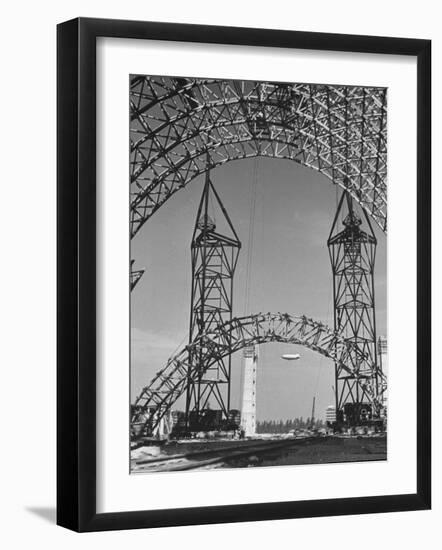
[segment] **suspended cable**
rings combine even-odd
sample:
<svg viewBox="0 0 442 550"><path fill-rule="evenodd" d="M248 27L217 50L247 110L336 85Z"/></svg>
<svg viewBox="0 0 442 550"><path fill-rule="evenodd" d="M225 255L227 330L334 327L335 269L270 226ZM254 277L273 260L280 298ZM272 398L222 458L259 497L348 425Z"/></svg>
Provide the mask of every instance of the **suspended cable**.
<svg viewBox="0 0 442 550"><path fill-rule="evenodd" d="M249 223L248 244L246 270L245 302L244 307L244 316L248 313L250 302L251 280L251 267L253 256L255 221L256 203L258 176L258 166L259 158L255 157L251 188L250 213Z"/></svg>
<svg viewBox="0 0 442 550"><path fill-rule="evenodd" d="M188 340L189 336L188 333L185 333L183 337L180 341L176 347L170 355L170 357L171 357L175 356L182 347L185 341Z"/></svg>
<svg viewBox="0 0 442 550"><path fill-rule="evenodd" d="M324 356L320 355L319 367L318 372L316 379L315 387L314 392L314 396L316 396L318 391L319 383L322 372ZM330 323L328 323L331 307L332 299L331 292L331 288L329 284L328 296L327 305L328 303L326 321L327 326Z"/></svg>

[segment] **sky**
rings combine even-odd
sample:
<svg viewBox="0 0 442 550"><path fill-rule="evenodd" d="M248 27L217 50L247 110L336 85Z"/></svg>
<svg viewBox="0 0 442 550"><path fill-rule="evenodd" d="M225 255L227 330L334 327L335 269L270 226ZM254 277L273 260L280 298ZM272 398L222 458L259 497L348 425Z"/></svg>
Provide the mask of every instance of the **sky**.
<svg viewBox="0 0 442 550"><path fill-rule="evenodd" d="M333 327L332 273L326 244L341 191L320 173L289 160L261 158L232 161L211 171L211 178L236 230L242 245L234 280L233 316L263 312L283 312L295 315L305 315ZM189 327L191 278L190 245L197 209L204 183L204 174L171 197L145 224L132 241L131 257L136 259L136 267L143 267L147 270L131 294L131 402L157 371L165 366L167 359L187 343ZM316 417L324 419L326 406L333 404L334 365L332 361L303 347L289 344L269 343L260 346L257 382L257 420L279 420L311 415L312 401L316 395ZM378 335L386 335L386 237L372 221L378 241L375 276L376 318ZM249 284L249 308L245 310L246 269L253 188L256 202L253 223L254 233ZM232 359L232 408L240 408L241 352L237 352ZM281 359L282 353L299 353L302 357L297 361L288 362ZM174 408L184 409L179 400Z"/></svg>

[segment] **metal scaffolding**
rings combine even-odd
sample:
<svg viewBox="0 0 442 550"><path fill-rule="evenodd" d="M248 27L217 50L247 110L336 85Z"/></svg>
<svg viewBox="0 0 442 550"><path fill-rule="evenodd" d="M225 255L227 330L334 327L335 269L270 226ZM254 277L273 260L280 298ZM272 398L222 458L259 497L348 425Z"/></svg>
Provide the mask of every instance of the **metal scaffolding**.
<svg viewBox="0 0 442 550"><path fill-rule="evenodd" d="M130 144L131 236L135 235L149 218L172 196L206 171L235 160L260 156L291 160L320 172L333 183L347 190L385 233L387 225L387 202L386 191L387 153L386 144L387 88L281 83L133 75L130 84Z"/></svg>
<svg viewBox="0 0 442 550"><path fill-rule="evenodd" d="M134 260L131 260L130 265L130 290L132 291L135 287L138 282L141 278L145 271L145 269L137 269L139 270L134 269Z"/></svg>
<svg viewBox="0 0 442 550"><path fill-rule="evenodd" d="M369 402L376 411L386 384L377 362L373 278L376 244L370 218L386 233L387 225L386 177L387 173L387 92L385 88L280 83L133 75L130 84L130 141L131 237L135 236L150 217L176 193L202 174L207 174L192 238L192 288L189 345L170 360L136 399L136 411L131 419L152 430L180 396L186 395L186 419L208 406L211 401L226 414L230 406L230 355L245 346L276 340L303 344L335 361L337 410L345 405ZM228 216L210 180L210 170L234 160L258 156L288 159L318 171L343 191L328 242L333 271L335 310L335 332L304 317L292 318L286 314L257 314L240 320L232 319L232 281L241 245ZM211 199L222 213L218 221L209 216L209 207ZM132 288L143 274L139 271L132 271ZM344 228L337 227L342 215Z"/></svg>
<svg viewBox="0 0 442 550"><path fill-rule="evenodd" d="M199 205L191 243L192 286L191 291L191 306L189 340L190 345L197 338L232 319L233 278L238 259L241 244L226 210L210 178L210 172L207 170L203 192ZM230 403L231 354L213 359L200 349L189 351L189 371L186 401L186 417L187 425L193 424L197 425L202 411L210 407L220 410L227 419ZM195 380L190 374L194 369L198 374Z"/></svg>
<svg viewBox="0 0 442 550"><path fill-rule="evenodd" d="M374 414L378 413L366 407L372 400L366 391L368 387L372 388L378 397L381 392L380 383L381 373L377 365L377 353L374 282L374 270L377 241L368 216L365 211L356 211L356 206L350 194L344 190L340 199L328 241L328 245L333 275L334 313L334 327L337 332L350 341L355 343L361 352L356 362L356 368L350 373L343 370L341 365L335 364L335 394L337 417L343 419L344 413L348 422L356 424L361 421L361 416Z"/></svg>
<svg viewBox="0 0 442 550"><path fill-rule="evenodd" d="M190 360L190 356L200 354L205 369L217 363L218 359L234 353L246 347L272 342L280 342L301 345L333 360L342 373L346 372L352 377L365 356L355 343L341 336L322 323L303 316L293 316L287 313L260 313L236 318L201 335L170 358L164 368L159 371L136 399L133 408L132 425L141 424L150 433L154 432L160 421L177 401L186 391L190 378L196 381L201 373ZM366 391L371 403L376 406L376 392L367 383Z"/></svg>

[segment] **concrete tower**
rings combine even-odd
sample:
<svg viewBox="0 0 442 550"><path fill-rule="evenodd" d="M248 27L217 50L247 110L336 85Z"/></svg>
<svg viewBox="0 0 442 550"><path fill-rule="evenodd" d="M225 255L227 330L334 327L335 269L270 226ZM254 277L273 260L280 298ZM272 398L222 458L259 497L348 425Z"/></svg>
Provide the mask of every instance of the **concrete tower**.
<svg viewBox="0 0 442 550"><path fill-rule="evenodd" d="M246 436L250 437L256 435L256 384L258 357L258 347L252 346L244 348L244 375L243 390L241 410L241 426L244 431Z"/></svg>

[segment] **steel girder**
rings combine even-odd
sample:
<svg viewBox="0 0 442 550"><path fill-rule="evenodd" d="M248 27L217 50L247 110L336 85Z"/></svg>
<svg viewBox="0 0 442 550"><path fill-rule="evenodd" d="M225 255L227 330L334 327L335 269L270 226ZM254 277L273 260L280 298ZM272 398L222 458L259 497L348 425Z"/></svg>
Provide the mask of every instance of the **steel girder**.
<svg viewBox="0 0 442 550"><path fill-rule="evenodd" d="M319 171L334 183L349 191L352 196L385 232L387 227L386 192L386 88L376 88L184 78L132 76L130 87L130 167L131 189L131 232L134 236L143 225L172 195L206 170L236 159L260 156L290 159Z"/></svg>
<svg viewBox="0 0 442 550"><path fill-rule="evenodd" d="M329 250L333 276L334 312L334 329L345 338L355 343L362 353L354 362L358 365L352 373L348 373L337 363L335 369L335 389L336 411L341 411L347 403L359 406L370 401L365 385L360 381L369 380L369 385L380 399L384 387L378 375L382 371L378 368L377 353L374 282L374 273L377 242L369 217L363 209L358 212L350 193L344 190L340 199L327 243Z"/></svg>
<svg viewBox="0 0 442 550"><path fill-rule="evenodd" d="M205 184L197 212L191 245L192 282L191 293L191 308L189 338L190 344L199 336L232 319L233 279L241 244L227 212L217 192L210 179L210 174L207 170ZM211 399L215 400L217 406L227 418L230 406L231 355L220 357L214 362L199 350L191 350L189 359L191 370L196 369L200 372L195 381L191 375L188 380L186 402L186 419L188 423L191 412L197 415L203 410L207 408ZM205 366L206 361L210 362L209 366Z"/></svg>
<svg viewBox="0 0 442 550"><path fill-rule="evenodd" d="M131 260L130 267L130 290L132 291L135 287L138 282L141 278L145 271L145 269L141 269L135 270L133 268L134 260Z"/></svg>
<svg viewBox="0 0 442 550"><path fill-rule="evenodd" d="M248 316L234 318L230 321L198 336L190 345L186 346L177 354L169 359L165 367L157 373L149 385L144 388L136 400L132 420L133 424L142 422L153 432L165 414L185 391L190 377L194 382L200 374L200 370L196 368L189 359L194 352L205 358L202 364L206 369L227 355L249 346L271 342L281 342L302 345L331 359L344 371L357 377L360 361L368 359L356 343L343 337L322 323L303 316L298 317L283 313L260 313ZM361 383L374 406L378 407L376 391L370 386L370 381L364 378ZM372 365L373 370L377 369L377 365Z"/></svg>

